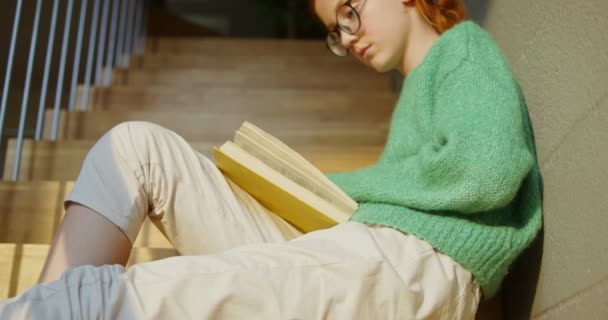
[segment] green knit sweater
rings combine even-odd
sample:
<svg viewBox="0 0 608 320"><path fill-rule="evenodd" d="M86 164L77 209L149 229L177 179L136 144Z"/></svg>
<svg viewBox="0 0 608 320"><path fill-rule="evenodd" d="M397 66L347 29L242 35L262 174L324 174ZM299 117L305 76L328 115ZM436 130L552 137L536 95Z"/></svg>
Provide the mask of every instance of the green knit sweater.
<svg viewBox="0 0 608 320"><path fill-rule="evenodd" d="M485 299L496 294L511 263L531 243L542 224L541 178L538 167L533 134L529 121L527 108L516 80L502 54L487 32L470 20L460 23L441 35L418 66L407 75L396 107L393 113L387 142L384 150L376 164L353 172L326 174L330 179L360 204L351 221L388 226L419 237L469 270L481 288Z"/></svg>

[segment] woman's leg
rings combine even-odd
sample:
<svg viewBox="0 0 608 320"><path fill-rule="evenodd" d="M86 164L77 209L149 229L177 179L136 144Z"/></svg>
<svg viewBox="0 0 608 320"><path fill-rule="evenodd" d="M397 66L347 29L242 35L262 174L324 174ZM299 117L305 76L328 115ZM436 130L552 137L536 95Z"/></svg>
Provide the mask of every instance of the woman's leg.
<svg viewBox="0 0 608 320"><path fill-rule="evenodd" d="M74 188L66 200L67 213L54 241L40 280L44 282L57 279L64 270L79 265L125 264L134 241L145 218L149 217L180 253L186 255L197 255L217 252L243 244L251 243L283 241L301 235L298 231L276 216L269 212L247 194L234 185L228 182L211 161L195 150L176 133L152 123L140 122L127 122L117 126L104 135L88 153Z"/></svg>
<svg viewBox="0 0 608 320"><path fill-rule="evenodd" d="M114 224L98 213L86 207L76 203L70 203L64 218L54 239L38 283L43 283L58 279L65 269L87 264L98 266L106 264L118 264L125 266L129 257L132 246L125 234Z"/></svg>
<svg viewBox="0 0 608 320"><path fill-rule="evenodd" d="M472 275L450 258L436 251L427 243L417 238L386 227L371 227L355 222L348 222L329 229L312 232L288 242L255 244L243 246L212 255L175 257L135 265L125 271L122 266L80 267L72 269L62 275L61 280L37 286L0 305L0 320L29 318L68 319L75 317L92 318L135 319L448 319L473 319L479 302L479 287L472 282Z"/></svg>

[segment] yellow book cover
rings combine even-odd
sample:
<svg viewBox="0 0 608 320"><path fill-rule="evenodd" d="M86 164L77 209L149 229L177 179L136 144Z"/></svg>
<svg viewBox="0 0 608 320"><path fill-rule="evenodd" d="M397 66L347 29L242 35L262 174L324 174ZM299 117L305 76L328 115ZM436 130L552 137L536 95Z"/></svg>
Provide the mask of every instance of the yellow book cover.
<svg viewBox="0 0 608 320"><path fill-rule="evenodd" d="M232 141L228 141L220 147L214 149L215 163L224 175L254 197L264 206L303 232L307 232L331 227L339 223L347 221L356 209L357 204L334 185L327 178L319 176L321 172L311 172L313 166L283 144L274 140L269 143L269 135L253 125L246 123L249 129L237 131L237 135L250 132L252 127L262 133L258 136L252 134L246 139L248 146L240 146ZM310 181L300 181L305 179Z"/></svg>

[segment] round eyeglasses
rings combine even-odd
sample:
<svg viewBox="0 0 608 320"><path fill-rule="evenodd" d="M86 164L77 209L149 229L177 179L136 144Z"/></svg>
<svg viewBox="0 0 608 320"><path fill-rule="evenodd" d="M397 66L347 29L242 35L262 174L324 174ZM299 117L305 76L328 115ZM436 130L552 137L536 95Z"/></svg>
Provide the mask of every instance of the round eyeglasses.
<svg viewBox="0 0 608 320"><path fill-rule="evenodd" d="M344 32L351 35L355 34L359 29L361 25L360 15L354 7L364 0L348 0L337 9L336 16L337 25L335 30L329 32L326 39L326 45L333 53L339 56L346 56L350 50L342 45L340 32Z"/></svg>

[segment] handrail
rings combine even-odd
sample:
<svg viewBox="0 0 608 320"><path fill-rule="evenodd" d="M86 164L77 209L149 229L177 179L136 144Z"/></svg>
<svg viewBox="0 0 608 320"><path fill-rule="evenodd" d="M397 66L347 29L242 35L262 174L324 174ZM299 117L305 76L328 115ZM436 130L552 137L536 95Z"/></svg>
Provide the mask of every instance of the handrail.
<svg viewBox="0 0 608 320"><path fill-rule="evenodd" d="M93 4L88 6L88 0L81 0L78 25L77 30L70 31L73 16L74 0L53 0L53 5L50 15L49 31L46 35L47 44L36 123L34 138L38 141L42 139L44 113L52 64L58 63L57 82L53 108L53 118L50 141L56 141L58 133L60 109L76 110L78 103L81 111L88 111L91 87L109 87L112 82L112 68L129 68L131 54L143 55L150 7L149 0L92 0ZM32 36L30 42L25 83L21 103L15 160L13 164L12 181L18 181L28 104L32 93L30 92L37 44L40 39L38 32L40 28L43 0L37 0ZM23 0L16 0L16 4L3 90L0 102L0 134L4 132L4 122L7 109L17 41L22 15ZM65 3L65 13L60 57L53 62L53 52L61 2ZM65 91L68 95L68 105L62 105L64 93L64 79L68 64L73 67L69 86ZM81 63L84 65L83 89L80 103L76 102ZM68 53L70 40L72 33L76 34L75 46L72 61L68 61ZM82 40L87 24L89 32L87 48L83 48ZM83 50L87 50L83 58Z"/></svg>

